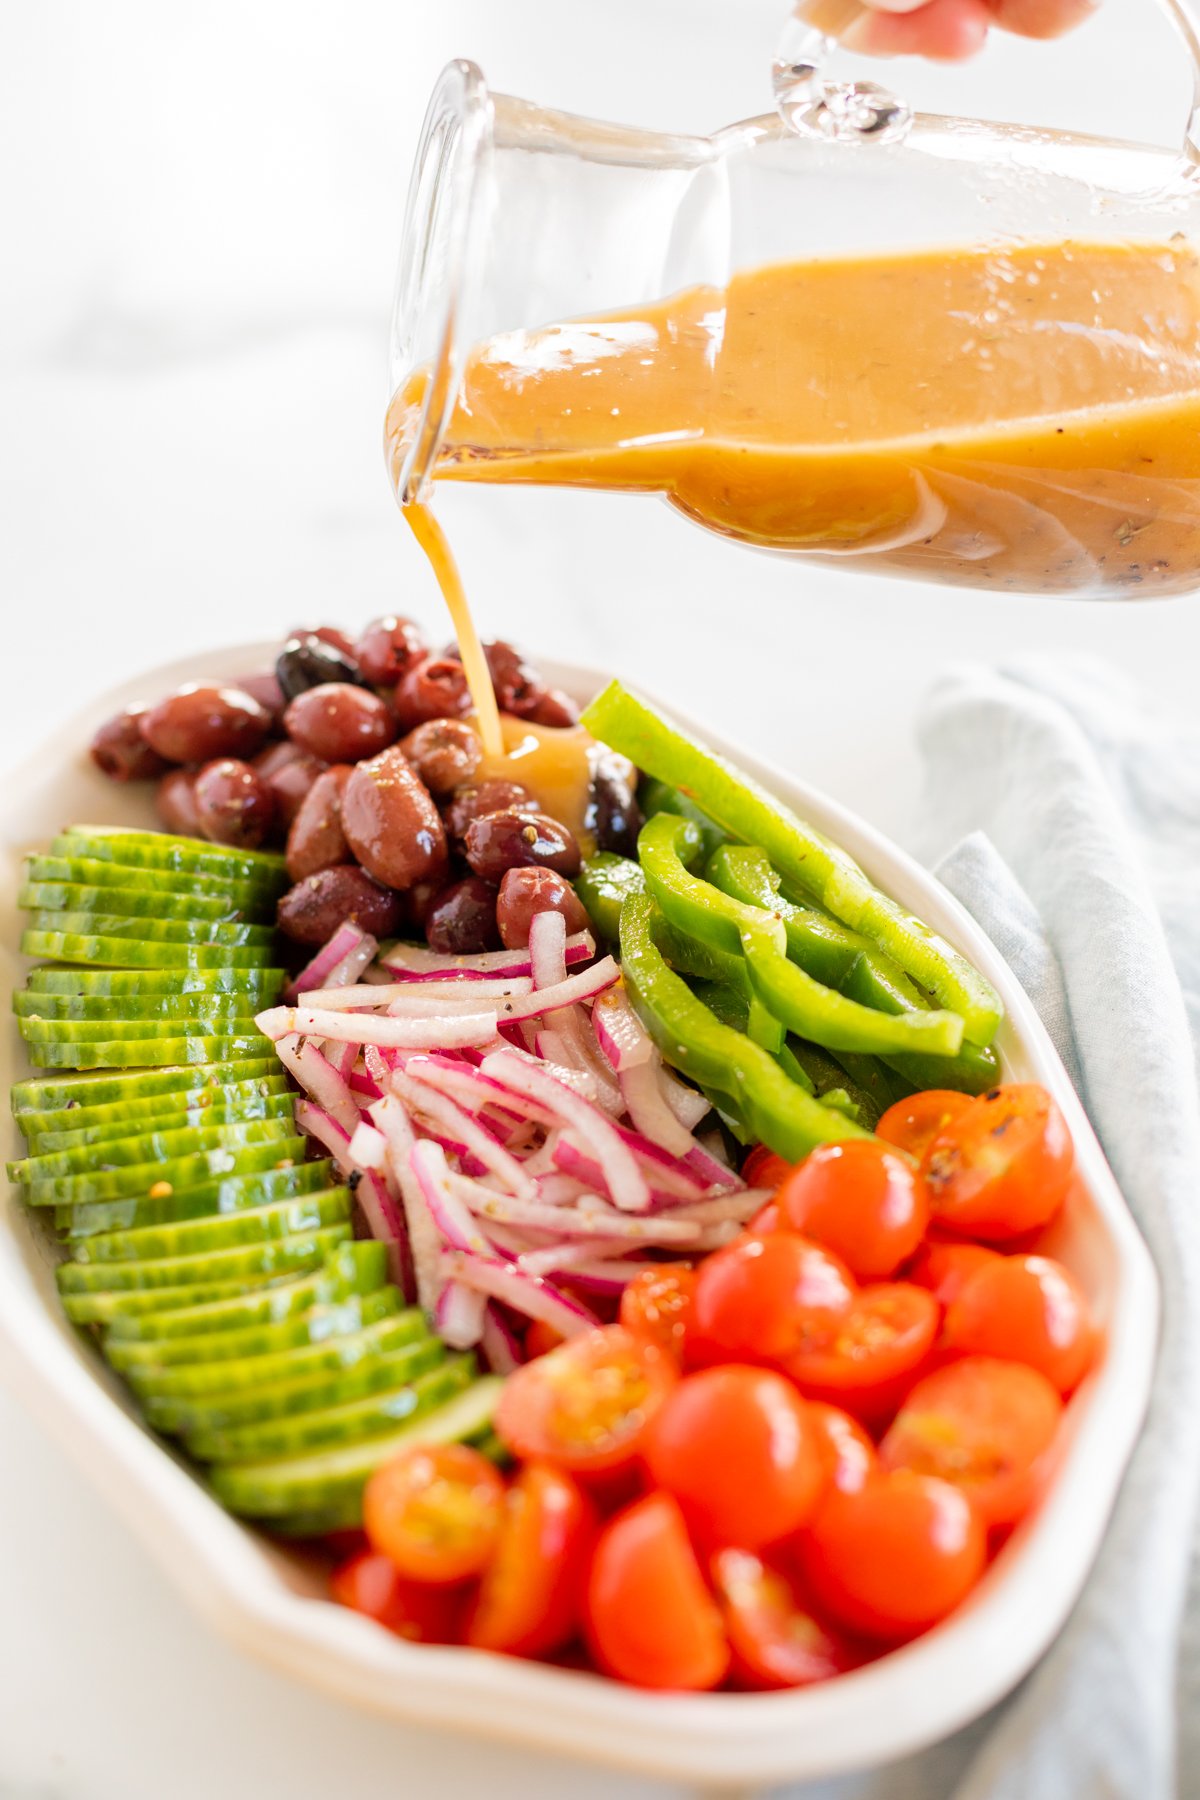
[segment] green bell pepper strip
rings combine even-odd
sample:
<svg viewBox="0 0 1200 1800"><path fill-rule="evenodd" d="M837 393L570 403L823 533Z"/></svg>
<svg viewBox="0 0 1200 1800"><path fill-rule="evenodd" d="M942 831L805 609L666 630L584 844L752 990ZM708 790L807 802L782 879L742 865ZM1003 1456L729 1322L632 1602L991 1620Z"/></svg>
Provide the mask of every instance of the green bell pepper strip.
<svg viewBox="0 0 1200 1800"><path fill-rule="evenodd" d="M948 1010L885 1015L828 989L786 958L783 920L759 908L742 904L689 873L682 858L697 847L697 827L670 814L658 814L644 824L638 840L639 858L649 889L669 923L682 933L731 954L740 949L749 968L752 990L776 1018L799 1035L824 1046L876 1053L892 1050L925 1050L939 1056L955 1056L962 1041L962 1020Z"/></svg>
<svg viewBox="0 0 1200 1800"><path fill-rule="evenodd" d="M884 1059L842 1050L829 1052L841 1067L854 1089L865 1092L877 1114L881 1116L890 1106L910 1095L915 1090Z"/></svg>
<svg viewBox="0 0 1200 1800"><path fill-rule="evenodd" d="M708 860L707 878L733 899L772 911L783 920L789 956L813 976L865 1005L890 1014L929 1011L933 1003L897 965L868 939L813 910L798 906L779 894L779 879L763 851L745 846L723 846ZM965 1042L953 1059L914 1052L884 1053L886 1061L916 1088L943 1087L975 1094L985 1092L1000 1079L999 1063L993 1049Z"/></svg>
<svg viewBox="0 0 1200 1800"><path fill-rule="evenodd" d="M767 791L670 724L615 680L586 709L582 720L593 735L631 758L644 772L680 789L734 839L761 847L784 876L792 880L842 923L865 934L893 957L902 969L962 1018L965 1036L974 1043L989 1044L1002 1018L1002 1005L990 984L958 951L873 885L852 858L775 800Z"/></svg>
<svg viewBox="0 0 1200 1800"><path fill-rule="evenodd" d="M653 777L646 777L638 789L638 800L644 819L665 811L686 818L698 826L701 834L703 858L706 860L728 841L727 835L684 793Z"/></svg>
<svg viewBox="0 0 1200 1800"><path fill-rule="evenodd" d="M851 1082L835 1057L813 1044L789 1035L785 1048L795 1067L823 1103L837 1106L840 1110L847 1111L872 1131L882 1111L869 1091Z"/></svg>
<svg viewBox="0 0 1200 1800"><path fill-rule="evenodd" d="M629 894L622 907L619 940L623 977L636 1009L667 1062L700 1084L705 1092L729 1097L733 1114L756 1138L792 1162L804 1158L818 1143L870 1136L851 1119L824 1106L788 1077L768 1053L719 1020L668 965L656 947L653 930L655 906L649 896Z"/></svg>
<svg viewBox="0 0 1200 1800"><path fill-rule="evenodd" d="M586 860L574 883L576 891L583 904L595 934L608 944L617 941L621 903L629 891L644 891L644 880L639 865L633 860L608 852L598 852Z"/></svg>
<svg viewBox="0 0 1200 1800"><path fill-rule="evenodd" d="M769 1051L809 1093L815 1090L807 1075L792 1058L788 1059L782 1026L767 1013L756 1018L754 997L747 1001L745 993L728 984L701 979L688 982L693 994L714 1012L721 1022L743 1033ZM655 931L656 941L661 949L661 934Z"/></svg>

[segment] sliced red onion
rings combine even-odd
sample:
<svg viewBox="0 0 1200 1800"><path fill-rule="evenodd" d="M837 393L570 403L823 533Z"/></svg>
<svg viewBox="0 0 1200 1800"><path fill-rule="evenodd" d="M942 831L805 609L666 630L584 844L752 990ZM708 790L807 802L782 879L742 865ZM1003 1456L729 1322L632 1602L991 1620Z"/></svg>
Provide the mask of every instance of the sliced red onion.
<svg viewBox="0 0 1200 1800"><path fill-rule="evenodd" d="M443 1255L444 1272L447 1278L464 1283L532 1319L541 1319L564 1337L573 1337L593 1328L599 1323L595 1315L573 1298L569 1298L544 1279L529 1278L512 1266L451 1250Z"/></svg>
<svg viewBox="0 0 1200 1800"><path fill-rule="evenodd" d="M434 1315L442 1284L440 1265L442 1239L409 1160L416 1142L415 1134L399 1100L388 1094L371 1107L371 1116L387 1142L392 1175L402 1200L414 1273L416 1297L428 1317Z"/></svg>
<svg viewBox="0 0 1200 1800"><path fill-rule="evenodd" d="M356 1064L358 1055L358 1046L350 1042L322 1042L318 1047L331 1065L342 1079L348 1082L350 1074Z"/></svg>
<svg viewBox="0 0 1200 1800"><path fill-rule="evenodd" d="M369 1102L383 1098L383 1088L368 1073L355 1069L349 1074L347 1083L354 1095L363 1097Z"/></svg>
<svg viewBox="0 0 1200 1800"><path fill-rule="evenodd" d="M538 1018L595 997L612 986L620 977L619 966L611 956L606 956L583 970L553 985L498 1001L497 1012L501 1024L528 1018Z"/></svg>
<svg viewBox="0 0 1200 1800"><path fill-rule="evenodd" d="M658 1083L655 1060L648 1060L625 1065L618 1076L621 1097L634 1128L669 1154L681 1159L697 1148L691 1133L682 1126L667 1104Z"/></svg>
<svg viewBox="0 0 1200 1800"><path fill-rule="evenodd" d="M353 1156L350 1136L332 1116L308 1100L299 1100L296 1106L296 1123L300 1130L323 1144L346 1174L357 1173L360 1178L355 1188L355 1198L362 1211L372 1237L383 1243L387 1249L390 1277L406 1296L412 1292L407 1231L393 1198L378 1175L359 1166Z"/></svg>
<svg viewBox="0 0 1200 1800"><path fill-rule="evenodd" d="M494 1253L472 1215L453 1191L450 1171L442 1147L428 1140L418 1140L409 1155L409 1165L418 1182L435 1224L445 1244L476 1257L490 1257Z"/></svg>
<svg viewBox="0 0 1200 1800"><path fill-rule="evenodd" d="M359 1112L352 1091L343 1077L311 1041L302 1041L298 1035L288 1034L275 1043L276 1054L313 1102L336 1120L349 1137L358 1126Z"/></svg>
<svg viewBox="0 0 1200 1800"><path fill-rule="evenodd" d="M536 990L550 988L562 983L567 978L566 946L567 936L565 920L561 914L553 911L544 911L533 916L530 923L528 946L533 986Z"/></svg>
<svg viewBox="0 0 1200 1800"><path fill-rule="evenodd" d="M603 1170L606 1188L614 1204L622 1211L646 1211L652 1203L649 1186L639 1164L610 1121L594 1105L582 1100L563 1083L525 1059L505 1050L491 1053L482 1064L483 1073L501 1082L508 1090L541 1103L553 1111L582 1140Z"/></svg>
<svg viewBox="0 0 1200 1800"><path fill-rule="evenodd" d="M314 1138L326 1148L344 1173L350 1173L354 1167L349 1151L351 1135L332 1115L312 1101L300 1098L295 1105L295 1121L299 1130L306 1135Z"/></svg>
<svg viewBox="0 0 1200 1800"><path fill-rule="evenodd" d="M676 1219L673 1215L621 1213L601 1201L586 1211L582 1205L554 1206L512 1198L450 1173L451 1189L478 1218L523 1228L551 1232L567 1237L621 1238L646 1244L671 1245L692 1244L703 1234L701 1223Z"/></svg>
<svg viewBox="0 0 1200 1800"><path fill-rule="evenodd" d="M653 1060L657 1053L653 1043L633 1008L623 987L612 988L597 1000L592 1015L592 1024L601 1051L616 1072Z"/></svg>
<svg viewBox="0 0 1200 1800"><path fill-rule="evenodd" d="M598 1295L619 1295L635 1276L646 1271L661 1271L665 1265L661 1262L604 1260L591 1259L577 1264L563 1272L573 1286Z"/></svg>
<svg viewBox="0 0 1200 1800"><path fill-rule="evenodd" d="M273 1041L292 1033L387 1047L418 1049L452 1047L461 1044L485 1045L496 1038L497 1018L496 1012L412 1019L398 1019L354 1013L345 1014L313 1008L281 1006L266 1010L255 1018L259 1029Z"/></svg>
<svg viewBox="0 0 1200 1800"><path fill-rule="evenodd" d="M568 1133L562 1133L552 1152L554 1164L565 1174L569 1174L593 1192L607 1192L604 1173L598 1161L588 1155ZM698 1201L707 1192L688 1177L677 1183L668 1171L651 1162L643 1166L649 1184L652 1209L674 1208L686 1201Z"/></svg>
<svg viewBox="0 0 1200 1800"><path fill-rule="evenodd" d="M699 1090L680 1080L669 1070L659 1057L656 1068L657 1079L665 1101L679 1122L689 1131L694 1131L697 1125L712 1112L711 1103Z"/></svg>
<svg viewBox="0 0 1200 1800"><path fill-rule="evenodd" d="M675 1158L643 1134L618 1126L617 1131L636 1155L659 1170L664 1185L673 1185L676 1179L690 1184L691 1190L706 1194L714 1189L725 1190L738 1189L744 1185L739 1176L698 1145L683 1158Z"/></svg>
<svg viewBox="0 0 1200 1800"><path fill-rule="evenodd" d="M505 1319L498 1306L487 1302L480 1344L481 1351L491 1371L499 1375L509 1375L526 1360L522 1344Z"/></svg>
<svg viewBox="0 0 1200 1800"><path fill-rule="evenodd" d="M735 1193L721 1195L694 1203L685 1203L672 1210L672 1217L690 1219L704 1225L709 1225L727 1221L746 1222L772 1198L772 1191L764 1188L745 1188Z"/></svg>
<svg viewBox="0 0 1200 1800"><path fill-rule="evenodd" d="M353 981L374 959L378 944L358 926L344 921L286 989L283 998L289 1003L294 1002L298 995L309 990L332 984L330 979L341 967L366 949L366 953L356 970L348 979Z"/></svg>
<svg viewBox="0 0 1200 1800"><path fill-rule="evenodd" d="M390 982L326 987L315 991L305 991L300 997L302 1003L334 1011L379 1010L402 1004L408 1009L428 1008L461 1009L471 1007L475 1010L500 998L531 992L532 984L528 976L489 979L482 977L465 980L444 980L434 983Z"/></svg>
<svg viewBox="0 0 1200 1800"><path fill-rule="evenodd" d="M442 954L415 945L399 943L389 948L380 958L380 966L401 980L464 979L487 976L531 976L531 961L528 949L501 950L467 957ZM595 953L595 942L586 930L566 938L565 963L570 967L589 960Z"/></svg>
<svg viewBox="0 0 1200 1800"><path fill-rule="evenodd" d="M522 1271L532 1276L545 1276L573 1270L581 1264L612 1260L626 1256L631 1250L627 1240L615 1240L608 1243L581 1241L571 1244L555 1244L539 1250L524 1252L518 1260Z"/></svg>
<svg viewBox="0 0 1200 1800"><path fill-rule="evenodd" d="M478 1345L483 1335L488 1302L483 1293L456 1281L447 1281L444 1286L438 1300L433 1319L434 1328L437 1334L450 1348L465 1350Z"/></svg>
<svg viewBox="0 0 1200 1800"><path fill-rule="evenodd" d="M452 1134L477 1161L496 1175L510 1193L532 1200L537 1197L536 1183L512 1154L499 1144L485 1126L436 1085L422 1080L423 1059L413 1059L405 1071L392 1071L391 1088L413 1113L423 1114Z"/></svg>
<svg viewBox="0 0 1200 1800"><path fill-rule="evenodd" d="M589 1191L587 1185L575 1177L562 1173L539 1174L537 1181L537 1198L541 1203L553 1206L572 1204L583 1194Z"/></svg>
<svg viewBox="0 0 1200 1800"><path fill-rule="evenodd" d="M369 1171L380 1172L387 1168L387 1143L382 1133L362 1118L349 1138L349 1153L358 1168Z"/></svg>

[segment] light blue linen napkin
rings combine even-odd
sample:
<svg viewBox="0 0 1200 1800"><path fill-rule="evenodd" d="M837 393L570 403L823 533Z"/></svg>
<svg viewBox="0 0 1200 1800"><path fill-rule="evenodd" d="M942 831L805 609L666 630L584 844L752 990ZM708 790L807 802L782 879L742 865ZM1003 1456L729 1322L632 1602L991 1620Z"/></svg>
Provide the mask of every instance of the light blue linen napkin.
<svg viewBox="0 0 1200 1800"><path fill-rule="evenodd" d="M1167 716L1153 696L1137 695L1117 673L1093 663L1032 658L997 670L970 666L947 675L933 691L922 728L930 859L956 844L937 867L940 877L982 924L1026 988L1067 1066L1157 1265L1164 1300L1161 1344L1150 1410L1097 1563L1064 1632L1016 1693L984 1719L933 1749L873 1774L790 1790L794 1800L928 1800L1166 1800L1174 1794L1200 1794L1200 1586L1195 1555L1200 1488L1200 1122L1196 1062L1200 1031L1200 726Z"/></svg>

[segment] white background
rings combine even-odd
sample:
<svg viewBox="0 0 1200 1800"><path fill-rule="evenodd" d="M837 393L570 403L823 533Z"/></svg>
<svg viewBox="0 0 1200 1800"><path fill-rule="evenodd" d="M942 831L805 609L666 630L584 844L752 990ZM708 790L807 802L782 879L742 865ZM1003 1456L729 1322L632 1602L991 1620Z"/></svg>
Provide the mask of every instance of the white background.
<svg viewBox="0 0 1200 1800"><path fill-rule="evenodd" d="M784 7L771 0L342 0L342 4L45 0L5 10L0 27L0 616L6 621L0 767L11 764L110 681L185 652L322 619L356 626L383 610L412 610L440 629L433 592L389 499L380 452L384 343L400 209L424 97L447 56L472 55L498 88L582 112L666 128L704 130L765 108L769 57ZM961 594L825 573L722 545L648 500L479 490L448 494L443 507L485 632L626 672L822 785L908 843L937 844L936 821L922 815L914 729L923 690L947 661L1038 647L1104 653L1167 698L1194 705L1200 601L1105 605ZM681 1792L361 1718L248 1664L207 1634L65 1459L0 1395L0 1800L207 1800L212 1793L286 1800L336 1793L642 1800ZM929 106L1167 141L1180 138L1188 91L1183 58L1148 0L1109 0L1081 35L1054 48L999 43L969 72L892 67L887 78Z"/></svg>

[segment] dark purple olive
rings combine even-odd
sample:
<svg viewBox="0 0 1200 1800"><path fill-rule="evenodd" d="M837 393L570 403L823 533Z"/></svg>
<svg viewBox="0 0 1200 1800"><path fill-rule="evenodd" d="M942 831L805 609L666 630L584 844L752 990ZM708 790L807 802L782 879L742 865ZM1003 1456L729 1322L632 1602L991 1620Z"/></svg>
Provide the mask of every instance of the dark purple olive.
<svg viewBox="0 0 1200 1800"><path fill-rule="evenodd" d="M249 757L261 748L271 726L271 714L251 695L233 686L189 683L148 709L140 718L141 734L150 747L169 762L201 764L220 757Z"/></svg>
<svg viewBox="0 0 1200 1800"><path fill-rule="evenodd" d="M343 682L334 682L307 689L289 703L283 721L288 736L303 749L325 762L352 763L374 756L396 739L396 721L387 704L369 689Z"/></svg>
<svg viewBox="0 0 1200 1800"><path fill-rule="evenodd" d="M581 866L580 849L572 833L558 821L537 810L512 810L487 814L471 822L465 834L465 855L472 870L486 880L499 883L505 873L512 868L528 866L549 868L562 875L574 876Z"/></svg>
<svg viewBox="0 0 1200 1800"><path fill-rule="evenodd" d="M298 883L279 899L276 918L281 931L297 942L318 945L327 942L340 925L349 921L375 937L393 935L400 927L404 910L399 896L377 883L357 865L347 864L320 871Z"/></svg>
<svg viewBox="0 0 1200 1800"><path fill-rule="evenodd" d="M350 765L335 765L319 774L300 803L289 828L286 850L287 869L293 881L299 881L322 870L354 860L341 825L341 793L351 772Z"/></svg>
<svg viewBox="0 0 1200 1800"><path fill-rule="evenodd" d="M447 718L460 718L471 710L471 699L463 666L457 659L428 657L410 667L397 685L393 702L402 732L407 733L426 721Z"/></svg>
<svg viewBox="0 0 1200 1800"><path fill-rule="evenodd" d="M435 796L447 794L471 781L482 759L482 745L478 735L465 721L457 719L428 720L408 733L401 742L400 748L423 782Z"/></svg>
<svg viewBox="0 0 1200 1800"><path fill-rule="evenodd" d="M506 949L527 947L532 918L540 912L553 911L563 915L568 935L588 928L588 916L574 889L566 878L547 868L518 867L509 869L501 881L496 906L496 918L500 939Z"/></svg>
<svg viewBox="0 0 1200 1800"><path fill-rule="evenodd" d="M454 883L439 894L429 909L425 921L426 938L431 948L445 954L468 955L501 948L501 940L497 924L497 888L472 874Z"/></svg>
<svg viewBox="0 0 1200 1800"><path fill-rule="evenodd" d="M576 702L561 689L546 689L526 716L530 722L547 727L568 728L577 724L580 717L580 709Z"/></svg>
<svg viewBox="0 0 1200 1800"><path fill-rule="evenodd" d="M490 813L515 809L537 809L533 796L519 784L501 778L463 786L456 790L444 811L445 828L449 836L456 841L462 841L471 822Z"/></svg>
<svg viewBox="0 0 1200 1800"><path fill-rule="evenodd" d="M275 799L278 823L283 832L289 828L305 797L326 766L323 762L304 751L289 740L273 744L256 759L253 765L271 790Z"/></svg>
<svg viewBox="0 0 1200 1800"><path fill-rule="evenodd" d="M589 804L584 822L594 835L599 850L635 858L637 838L644 819L637 803L634 784L626 776L627 760L601 751L593 757Z"/></svg>
<svg viewBox="0 0 1200 1800"><path fill-rule="evenodd" d="M130 705L105 722L97 731L90 746L90 756L95 765L110 779L120 782L159 778L171 767L170 763L149 746L141 732L140 722L149 709L148 704Z"/></svg>
<svg viewBox="0 0 1200 1800"><path fill-rule="evenodd" d="M194 791L195 777L193 771L182 769L175 769L161 780L156 791L155 804L157 813L165 828L171 833L198 838L203 836L197 811Z"/></svg>
<svg viewBox="0 0 1200 1800"><path fill-rule="evenodd" d="M276 817L276 804L271 788L258 771L243 761L227 758L213 761L205 765L196 777L193 791L196 813L203 835L213 842L245 849L258 849L268 840Z"/></svg>
<svg viewBox="0 0 1200 1800"><path fill-rule="evenodd" d="M353 662L357 661L354 640L339 628L326 625L310 626L302 625L295 628L287 634L288 640L313 638L333 648Z"/></svg>
<svg viewBox="0 0 1200 1800"><path fill-rule="evenodd" d="M249 694L260 703L271 716L272 730L279 730L285 705L285 700L276 675L272 669L237 678L236 687Z"/></svg>
<svg viewBox="0 0 1200 1800"><path fill-rule="evenodd" d="M372 686L383 687L395 685L412 665L423 660L430 652L418 627L410 620L401 616L390 615L370 623L358 642L356 656L361 673Z"/></svg>
<svg viewBox="0 0 1200 1800"><path fill-rule="evenodd" d="M305 636L290 638L276 662L275 673L286 702L311 688L329 683L345 683L366 686L355 661L335 646L309 633Z"/></svg>
<svg viewBox="0 0 1200 1800"><path fill-rule="evenodd" d="M346 782L341 801L342 827L352 852L369 872L389 887L404 891L420 880L437 879L444 884L448 856L443 824L434 800L395 744L371 759L356 764Z"/></svg>
<svg viewBox="0 0 1200 1800"><path fill-rule="evenodd" d="M527 719L546 693L545 684L536 669L526 661L516 647L504 640L496 640L483 645L494 687L500 710Z"/></svg>

